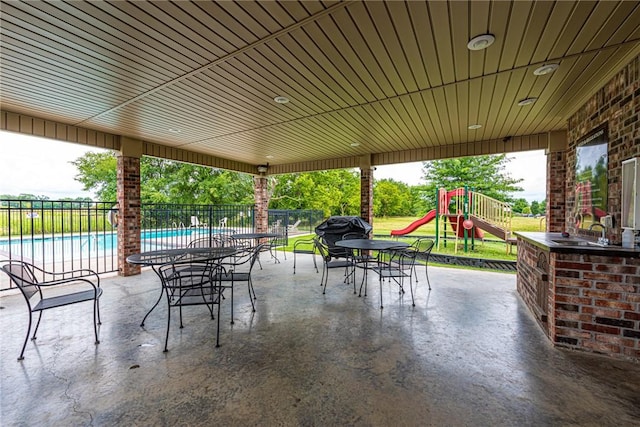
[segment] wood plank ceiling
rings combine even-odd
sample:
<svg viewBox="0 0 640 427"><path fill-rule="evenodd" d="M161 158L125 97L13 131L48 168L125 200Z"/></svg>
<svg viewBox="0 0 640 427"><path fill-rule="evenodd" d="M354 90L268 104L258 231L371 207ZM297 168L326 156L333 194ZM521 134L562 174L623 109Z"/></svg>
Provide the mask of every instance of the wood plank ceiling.
<svg viewBox="0 0 640 427"><path fill-rule="evenodd" d="M264 1L220 2L198 1L2 1L0 62L1 110L114 134L249 165L269 163L282 171L295 170L297 165L372 154L379 163L422 149L538 135L565 128L567 118L631 58L640 53L640 1L466 1L402 2ZM475 35L493 33L496 42L485 50L470 51L466 45ZM560 64L556 72L536 77L534 69L549 63ZM534 97L538 102L520 107L520 100ZM278 95L291 99L286 105L273 102ZM482 124L481 129L469 130L471 124ZM423 160L412 154L406 159Z"/></svg>

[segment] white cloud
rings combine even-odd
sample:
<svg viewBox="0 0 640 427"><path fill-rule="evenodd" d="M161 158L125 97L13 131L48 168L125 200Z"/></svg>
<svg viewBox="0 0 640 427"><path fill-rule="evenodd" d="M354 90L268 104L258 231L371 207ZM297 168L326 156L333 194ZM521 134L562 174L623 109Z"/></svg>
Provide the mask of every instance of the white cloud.
<svg viewBox="0 0 640 427"><path fill-rule="evenodd" d="M0 194L18 195L22 193L39 196L43 195L53 199L72 197L94 197L92 193L83 190L83 185L74 179L77 169L70 163L88 152L99 152L104 150L83 145L58 141L6 132L0 132L0 151L2 155L0 159Z"/></svg>

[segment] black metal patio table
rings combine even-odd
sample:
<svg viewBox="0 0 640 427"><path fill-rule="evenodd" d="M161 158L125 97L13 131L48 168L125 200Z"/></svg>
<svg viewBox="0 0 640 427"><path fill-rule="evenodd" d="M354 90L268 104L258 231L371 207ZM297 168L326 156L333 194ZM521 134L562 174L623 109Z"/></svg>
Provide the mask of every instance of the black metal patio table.
<svg viewBox="0 0 640 427"><path fill-rule="evenodd" d="M145 266L151 266L154 271L162 281L158 268L163 265L175 263L204 262L213 262L233 255L237 253L238 249L234 247L199 247L197 248L188 248L170 249L151 251L134 254L127 257L126 261L131 264ZM159 296L156 302L146 314L143 319L140 326L144 326L144 322L151 312L157 307L163 296L163 290L161 286Z"/></svg>
<svg viewBox="0 0 640 427"><path fill-rule="evenodd" d="M348 239L335 242L335 246L353 250L357 250L360 256L365 251L384 251L392 249L400 249L409 247L409 243L383 239ZM367 272L369 268L369 263L370 259L367 257L363 257L364 261L364 265L363 270L364 270L363 277L359 292L360 297L362 294L362 287L365 286L365 297L367 288L366 289ZM355 281L355 270L353 280Z"/></svg>

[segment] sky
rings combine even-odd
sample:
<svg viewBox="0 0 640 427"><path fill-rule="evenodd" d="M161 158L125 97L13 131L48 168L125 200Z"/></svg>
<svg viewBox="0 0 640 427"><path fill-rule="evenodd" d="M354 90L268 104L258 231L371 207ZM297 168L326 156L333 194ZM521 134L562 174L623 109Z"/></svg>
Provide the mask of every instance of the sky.
<svg viewBox="0 0 640 427"><path fill-rule="evenodd" d="M76 168L70 163L89 151L96 152L105 151L97 148L90 148L84 145L62 142L0 131L0 194L32 194L38 196L47 196L51 199L85 197L93 198L95 194L83 190L83 185L74 179L77 174ZM514 178L521 178L525 180L519 184L525 191L515 195L516 198L524 198L528 201L541 201L545 199L546 167L546 157L542 150L508 154L512 160L507 164L507 172ZM392 178L413 185L421 184L422 172L422 162L379 166L374 173L374 179Z"/></svg>

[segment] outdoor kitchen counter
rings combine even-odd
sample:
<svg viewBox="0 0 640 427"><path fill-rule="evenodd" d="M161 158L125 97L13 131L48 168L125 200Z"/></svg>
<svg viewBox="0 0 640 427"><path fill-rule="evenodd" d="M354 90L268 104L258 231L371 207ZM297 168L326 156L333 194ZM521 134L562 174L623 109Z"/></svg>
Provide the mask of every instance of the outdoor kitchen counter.
<svg viewBox="0 0 640 427"><path fill-rule="evenodd" d="M524 232L516 233L518 249L517 274L517 291L545 333L555 345L603 354L617 358L624 358L640 361L640 250L623 248L615 245L597 246L587 239L574 237L563 238L561 233Z"/></svg>
<svg viewBox="0 0 640 427"><path fill-rule="evenodd" d="M630 257L635 258L640 257L640 249L635 249L623 248L619 245L613 245L601 246L590 240L580 237L573 236L567 237L562 237L561 233L529 232L514 232L517 237L541 249L554 253L578 254L619 257Z"/></svg>

